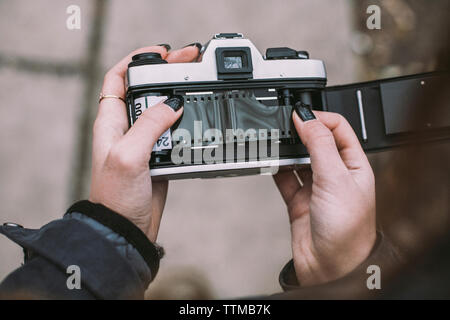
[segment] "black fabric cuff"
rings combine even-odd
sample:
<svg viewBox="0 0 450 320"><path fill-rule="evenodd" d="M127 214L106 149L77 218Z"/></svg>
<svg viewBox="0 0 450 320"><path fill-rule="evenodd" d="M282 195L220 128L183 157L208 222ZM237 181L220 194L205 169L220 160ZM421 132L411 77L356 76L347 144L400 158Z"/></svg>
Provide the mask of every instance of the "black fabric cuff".
<svg viewBox="0 0 450 320"><path fill-rule="evenodd" d="M89 217L104 225L126 239L139 253L150 268L152 281L155 277L159 268L160 255L157 248L138 227L126 218L119 214L100 204L96 204L86 200L82 200L74 204L67 210L66 214L73 213L80 213Z"/></svg>

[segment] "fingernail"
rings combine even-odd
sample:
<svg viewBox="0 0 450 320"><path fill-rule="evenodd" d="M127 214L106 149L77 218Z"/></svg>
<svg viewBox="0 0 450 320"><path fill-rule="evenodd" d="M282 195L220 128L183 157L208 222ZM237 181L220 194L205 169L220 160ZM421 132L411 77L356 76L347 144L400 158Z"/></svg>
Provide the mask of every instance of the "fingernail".
<svg viewBox="0 0 450 320"><path fill-rule="evenodd" d="M317 119L312 111L310 106L300 101L294 105L294 108L296 112L303 121L307 121Z"/></svg>
<svg viewBox="0 0 450 320"><path fill-rule="evenodd" d="M172 95L174 96L170 96L164 103L165 104L174 110L175 112L182 108L184 104L184 98L180 95Z"/></svg>
<svg viewBox="0 0 450 320"><path fill-rule="evenodd" d="M201 48L202 50L202 44L198 43L192 43L190 44L189 44L183 47L184 48L192 46L196 46L200 52Z"/></svg>
<svg viewBox="0 0 450 320"><path fill-rule="evenodd" d="M166 48L167 51L171 50L171 46L168 44L158 44L158 46L162 46Z"/></svg>

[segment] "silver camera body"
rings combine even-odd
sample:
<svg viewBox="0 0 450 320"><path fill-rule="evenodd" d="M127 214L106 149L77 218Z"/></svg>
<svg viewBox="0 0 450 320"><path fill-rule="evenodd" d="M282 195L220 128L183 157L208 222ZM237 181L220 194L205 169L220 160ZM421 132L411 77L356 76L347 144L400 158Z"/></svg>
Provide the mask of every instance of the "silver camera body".
<svg viewBox="0 0 450 320"><path fill-rule="evenodd" d="M184 100L183 114L179 121L162 135L153 148L150 163L150 172L154 180L194 178L208 178L257 174L274 174L279 170L296 168L309 165L310 161L308 153L298 136L292 122L292 112L297 103L307 104L316 110L338 112L348 120L366 151L374 151L408 143L409 132L423 129L420 123L414 128L405 127L404 120L398 110L412 107L397 96L417 97L424 90L419 84L425 81L443 81L442 75L427 74L326 88L327 75L323 61L310 59L308 53L287 48L268 48L264 57L250 40L246 39L240 34L217 34L204 45L196 62L167 64L158 53L145 53L134 56L127 73L127 111L131 127L143 112L173 95L182 95ZM435 123L439 127L446 127L444 138L448 138L448 123ZM427 131L434 128L428 119L424 127ZM426 139L438 139L439 135L430 133Z"/></svg>

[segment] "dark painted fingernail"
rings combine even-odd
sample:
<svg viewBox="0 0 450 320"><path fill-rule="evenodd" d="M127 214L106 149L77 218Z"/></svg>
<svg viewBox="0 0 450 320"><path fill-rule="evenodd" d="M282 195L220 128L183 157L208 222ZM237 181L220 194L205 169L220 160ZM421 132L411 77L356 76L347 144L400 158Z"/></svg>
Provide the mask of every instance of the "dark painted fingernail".
<svg viewBox="0 0 450 320"><path fill-rule="evenodd" d="M201 48L202 50L202 44L198 43L192 43L190 44L189 44L183 47L184 48L192 46L196 46L200 52Z"/></svg>
<svg viewBox="0 0 450 320"><path fill-rule="evenodd" d="M170 96L164 103L165 104L172 108L175 112L179 110L184 104L184 98L180 95L172 95L174 96Z"/></svg>
<svg viewBox="0 0 450 320"><path fill-rule="evenodd" d="M308 105L300 101L294 105L294 108L296 112L303 121L307 121L316 119L315 115L314 114L311 109L311 106Z"/></svg>
<svg viewBox="0 0 450 320"><path fill-rule="evenodd" d="M158 46L162 46L166 48L167 51L171 50L171 46L168 44L158 44Z"/></svg>

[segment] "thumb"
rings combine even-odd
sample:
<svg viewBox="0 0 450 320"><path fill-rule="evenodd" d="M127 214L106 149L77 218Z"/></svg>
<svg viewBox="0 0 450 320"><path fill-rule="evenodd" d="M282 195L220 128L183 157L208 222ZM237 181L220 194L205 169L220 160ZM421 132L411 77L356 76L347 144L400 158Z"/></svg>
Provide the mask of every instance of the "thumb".
<svg viewBox="0 0 450 320"><path fill-rule="evenodd" d="M293 121L300 138L310 154L312 171L320 176L327 177L339 175L346 171L346 168L340 156L333 134L330 129L326 127L323 123L314 116L311 110L296 110L293 114ZM311 115L307 118L302 114L306 112ZM304 120L301 119L298 114L302 116Z"/></svg>
<svg viewBox="0 0 450 320"><path fill-rule="evenodd" d="M173 125L182 114L184 101L183 97L175 94L165 101L149 108L145 111L143 113L136 122L129 130L122 139L121 144L127 148L127 151L137 156L138 154L148 160L154 145L162 134Z"/></svg>

